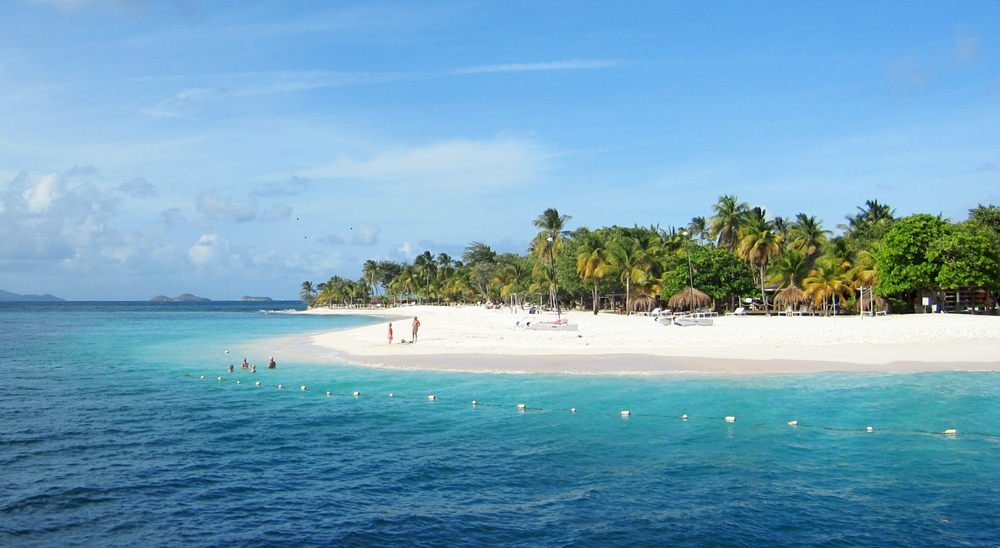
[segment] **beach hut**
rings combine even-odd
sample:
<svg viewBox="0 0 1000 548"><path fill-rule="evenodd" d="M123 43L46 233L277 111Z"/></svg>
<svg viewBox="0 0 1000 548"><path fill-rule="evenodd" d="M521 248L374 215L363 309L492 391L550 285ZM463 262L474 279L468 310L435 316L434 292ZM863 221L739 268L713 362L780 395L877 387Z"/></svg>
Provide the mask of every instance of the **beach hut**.
<svg viewBox="0 0 1000 548"><path fill-rule="evenodd" d="M774 307L778 309L793 308L804 304L808 304L809 298L803 290L793 285L792 285L778 293L774 299Z"/></svg>
<svg viewBox="0 0 1000 548"><path fill-rule="evenodd" d="M687 288L671 296L668 302L668 307L673 310L677 311L682 310L691 310L706 307L710 305L713 300L707 294L695 288Z"/></svg>
<svg viewBox="0 0 1000 548"><path fill-rule="evenodd" d="M657 300L648 294L642 293L631 300L631 312L637 312L639 311L648 312L655 307Z"/></svg>

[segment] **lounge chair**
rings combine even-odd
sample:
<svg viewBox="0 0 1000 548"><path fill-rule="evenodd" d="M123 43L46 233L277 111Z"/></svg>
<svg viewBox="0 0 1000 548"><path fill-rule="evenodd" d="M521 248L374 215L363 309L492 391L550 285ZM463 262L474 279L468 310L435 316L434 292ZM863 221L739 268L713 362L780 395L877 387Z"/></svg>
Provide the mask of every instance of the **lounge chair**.
<svg viewBox="0 0 1000 548"><path fill-rule="evenodd" d="M778 312L778 316L783 316L781 315L790 316L794 313L794 310L792 306L788 306L784 311L780 311Z"/></svg>
<svg viewBox="0 0 1000 548"><path fill-rule="evenodd" d="M724 315L728 316L745 316L746 314L746 308L744 307L737 307L733 312L729 312Z"/></svg>

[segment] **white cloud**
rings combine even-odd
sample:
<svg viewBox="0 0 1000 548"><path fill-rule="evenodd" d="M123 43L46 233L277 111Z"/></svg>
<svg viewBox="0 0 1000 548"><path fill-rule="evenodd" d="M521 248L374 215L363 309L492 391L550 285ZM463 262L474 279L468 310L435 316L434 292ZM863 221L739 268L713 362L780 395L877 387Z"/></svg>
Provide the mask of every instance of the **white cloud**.
<svg viewBox="0 0 1000 548"><path fill-rule="evenodd" d="M285 220L291 217L292 213L292 208L285 204L277 204L260 213L259 220L262 222L271 222Z"/></svg>
<svg viewBox="0 0 1000 548"><path fill-rule="evenodd" d="M307 171L308 176L317 178L379 181L407 186L407 192L420 191L411 187L415 184L428 189L443 189L473 193L477 191L520 186L536 179L543 170L546 156L539 147L530 142L513 139L490 141L452 140L420 147L391 149L367 160L359 160L345 157L330 165Z"/></svg>
<svg viewBox="0 0 1000 548"><path fill-rule="evenodd" d="M161 214L161 219L164 224L168 226L173 226L183 224L187 219L181 214L180 209L176 207L172 207L162 211Z"/></svg>
<svg viewBox="0 0 1000 548"><path fill-rule="evenodd" d="M335 235L330 235L324 236L316 240L321 243L332 245L342 245L346 242L342 237Z"/></svg>
<svg viewBox="0 0 1000 548"><path fill-rule="evenodd" d="M136 198L149 198L156 197L158 192L156 187L143 178L139 177L125 182L117 187L117 191L123 194Z"/></svg>
<svg viewBox="0 0 1000 548"><path fill-rule="evenodd" d="M397 250L399 253L408 258L412 256L412 248L409 242L404 242Z"/></svg>
<svg viewBox="0 0 1000 548"><path fill-rule="evenodd" d="M208 220L219 220L237 223L244 223L257 219L258 212L256 204L249 203L244 205L238 205L233 203L231 198L227 196L219 196L214 189L199 194L196 199L197 210Z"/></svg>
<svg viewBox="0 0 1000 548"><path fill-rule="evenodd" d="M192 263L198 266L202 266L212 261L217 258L221 251L228 248L228 241L215 234L207 234L201 236L195 244L189 248L188 255Z"/></svg>
<svg viewBox="0 0 1000 548"><path fill-rule="evenodd" d="M380 227L368 224L362 223L355 228L352 232L351 244L361 246L371 246L377 243L377 238L380 232Z"/></svg>
<svg viewBox="0 0 1000 548"><path fill-rule="evenodd" d="M53 201L61 195L61 189L62 185L60 180L56 174L51 174L42 177L34 187L24 191L23 195L29 210L33 212L38 212L46 210L51 206Z"/></svg>

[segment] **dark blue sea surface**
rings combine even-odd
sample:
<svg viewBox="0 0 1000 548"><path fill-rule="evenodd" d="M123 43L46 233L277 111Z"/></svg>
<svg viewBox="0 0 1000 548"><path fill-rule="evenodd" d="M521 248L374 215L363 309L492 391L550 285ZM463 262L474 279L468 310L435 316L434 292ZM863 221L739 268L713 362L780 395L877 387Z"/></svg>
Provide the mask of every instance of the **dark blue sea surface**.
<svg viewBox="0 0 1000 548"><path fill-rule="evenodd" d="M0 312L0 546L472 546L495 545L528 546L997 546L1000 538L1000 374L954 372L900 375L858 374L615 377L418 372L283 362L268 372L265 355L245 356L259 367L255 375L239 369L240 352L269 337L360 325L373 319L267 313L302 306L293 302L256 303L1 303Z"/></svg>

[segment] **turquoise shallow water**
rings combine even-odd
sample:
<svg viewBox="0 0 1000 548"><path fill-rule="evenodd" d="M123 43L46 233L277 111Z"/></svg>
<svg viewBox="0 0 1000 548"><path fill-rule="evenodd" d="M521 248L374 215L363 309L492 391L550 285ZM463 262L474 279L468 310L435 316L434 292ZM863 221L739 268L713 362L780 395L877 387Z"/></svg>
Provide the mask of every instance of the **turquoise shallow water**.
<svg viewBox="0 0 1000 548"><path fill-rule="evenodd" d="M737 545L994 546L1000 543L1000 375L993 373L699 377L612 377L415 372L279 362L278 370L265 371L266 356L246 356L259 366L257 374L224 372L243 356L221 353L270 336L344 327L370 319L262 314L260 303L64 303L0 305L3 359L0 363L0 546L114 546L513 545ZM815 427L789 428L792 418ZM933 434L956 427L958 436ZM493 405L472 407L471 399Z"/></svg>

